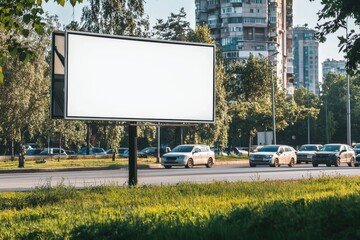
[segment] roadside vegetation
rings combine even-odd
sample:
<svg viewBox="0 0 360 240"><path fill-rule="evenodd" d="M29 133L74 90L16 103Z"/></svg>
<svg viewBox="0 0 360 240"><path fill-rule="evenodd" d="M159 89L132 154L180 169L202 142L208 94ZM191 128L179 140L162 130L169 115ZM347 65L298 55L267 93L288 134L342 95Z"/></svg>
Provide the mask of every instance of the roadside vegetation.
<svg viewBox="0 0 360 240"><path fill-rule="evenodd" d="M62 185L52 188L46 185L31 192L12 192L0 193L0 239L290 239L359 239L360 235L357 225L360 208L358 203L360 198L360 177L342 177L332 178L325 176L315 179L307 179L292 181L258 181L254 175L254 182L217 182L205 184L180 183L174 186L143 186L131 188L115 186L90 187L80 190Z"/></svg>

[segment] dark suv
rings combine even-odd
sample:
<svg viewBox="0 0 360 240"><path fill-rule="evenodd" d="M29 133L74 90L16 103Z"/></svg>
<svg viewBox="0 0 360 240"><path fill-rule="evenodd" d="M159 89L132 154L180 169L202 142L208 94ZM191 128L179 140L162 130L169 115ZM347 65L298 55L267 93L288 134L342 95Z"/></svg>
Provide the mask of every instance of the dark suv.
<svg viewBox="0 0 360 240"><path fill-rule="evenodd" d="M158 148L156 147L147 147L138 152L138 155L141 155L143 157L147 157L151 156L153 157L157 157L158 153ZM165 148L160 148L160 156L171 151L170 147L163 147Z"/></svg>
<svg viewBox="0 0 360 240"><path fill-rule="evenodd" d="M355 160L355 153L349 145L343 144L326 144L318 151L314 154L312 161L312 163L314 167L318 167L319 164L327 164L325 165L329 167L332 165L336 165L334 166L339 167L342 162L347 163L349 167L350 166L354 166Z"/></svg>

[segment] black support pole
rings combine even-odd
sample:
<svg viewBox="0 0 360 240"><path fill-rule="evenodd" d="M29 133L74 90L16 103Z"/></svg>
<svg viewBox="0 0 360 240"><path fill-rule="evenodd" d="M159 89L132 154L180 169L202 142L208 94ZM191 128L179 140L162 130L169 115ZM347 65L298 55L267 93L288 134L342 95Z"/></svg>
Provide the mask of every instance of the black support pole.
<svg viewBox="0 0 360 240"><path fill-rule="evenodd" d="M131 125L130 123L129 128L129 187L134 186L136 186L138 182L137 175L137 126L135 125Z"/></svg>

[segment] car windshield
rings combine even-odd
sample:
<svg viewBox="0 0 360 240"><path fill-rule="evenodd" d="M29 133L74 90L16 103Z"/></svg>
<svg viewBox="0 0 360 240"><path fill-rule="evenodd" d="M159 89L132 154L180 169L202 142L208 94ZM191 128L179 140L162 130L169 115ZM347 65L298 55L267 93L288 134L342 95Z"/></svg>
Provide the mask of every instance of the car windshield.
<svg viewBox="0 0 360 240"><path fill-rule="evenodd" d="M173 152L191 152L193 148L193 146L179 146L175 147L172 151Z"/></svg>
<svg viewBox="0 0 360 240"><path fill-rule="evenodd" d="M360 148L360 144L355 144L354 148Z"/></svg>
<svg viewBox="0 0 360 240"><path fill-rule="evenodd" d="M261 148L257 151L260 152L277 152L279 148L279 146L265 146Z"/></svg>
<svg viewBox="0 0 360 240"><path fill-rule="evenodd" d="M319 150L322 151L327 151L334 152L338 152L340 148L340 145L325 145L324 147Z"/></svg>
<svg viewBox="0 0 360 240"><path fill-rule="evenodd" d="M303 146L298 150L301 151L316 151L317 149L317 147L315 146Z"/></svg>
<svg viewBox="0 0 360 240"><path fill-rule="evenodd" d="M145 148L140 151L146 153L152 152L152 149L154 148L148 147Z"/></svg>

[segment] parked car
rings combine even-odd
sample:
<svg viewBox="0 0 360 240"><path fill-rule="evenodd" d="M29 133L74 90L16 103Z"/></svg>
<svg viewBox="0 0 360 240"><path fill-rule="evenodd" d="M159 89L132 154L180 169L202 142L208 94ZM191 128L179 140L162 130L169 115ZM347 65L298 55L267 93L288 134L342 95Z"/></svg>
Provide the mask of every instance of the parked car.
<svg viewBox="0 0 360 240"><path fill-rule="evenodd" d="M251 153L249 157L249 161L250 167L255 167L258 165L268 165L272 167L278 167L281 165L287 165L290 167L294 166L297 160L296 151L295 149L290 146L284 145L266 145L261 148L255 153Z"/></svg>
<svg viewBox="0 0 360 240"><path fill-rule="evenodd" d="M191 168L195 165L204 165L208 168L211 168L215 162L215 155L213 151L211 151L209 146L205 145L187 144L189 145L180 145L174 148L171 152L167 153L162 156L161 163L164 167L168 169L174 166L185 166L185 168Z"/></svg>
<svg viewBox="0 0 360 240"><path fill-rule="evenodd" d="M360 143L356 143L355 145L354 143L353 149L356 155L360 153Z"/></svg>
<svg viewBox="0 0 360 240"><path fill-rule="evenodd" d="M211 148L210 146L210 150L214 152L215 156L227 156L229 155L225 152L221 150L217 147L212 146Z"/></svg>
<svg viewBox="0 0 360 240"><path fill-rule="evenodd" d="M66 154L69 155L74 155L77 153L73 150L65 150Z"/></svg>
<svg viewBox="0 0 360 240"><path fill-rule="evenodd" d="M67 154L64 149L56 148L44 148L43 151L40 152L39 155L59 155L66 156Z"/></svg>
<svg viewBox="0 0 360 240"><path fill-rule="evenodd" d="M316 152L320 150L320 148L324 145L318 144L305 144L301 146L297 152L297 164L299 164L303 162L307 163L312 162L312 159L315 153Z"/></svg>
<svg viewBox="0 0 360 240"><path fill-rule="evenodd" d="M140 151L137 152L137 157L142 158L146 158L147 156L148 155ZM129 156L129 149L127 149L127 151L126 149L122 155L124 158L128 158Z"/></svg>
<svg viewBox="0 0 360 240"><path fill-rule="evenodd" d="M93 148L89 148L89 155L106 155L106 153L104 149L103 148L95 147L91 147ZM87 149L88 148L84 147L80 149L77 154L82 155L86 155L87 153Z"/></svg>
<svg viewBox="0 0 360 240"><path fill-rule="evenodd" d="M44 150L41 148L34 148L30 149L27 149L25 155L30 155L28 156L33 155L40 155L40 153Z"/></svg>
<svg viewBox="0 0 360 240"><path fill-rule="evenodd" d="M147 157L151 156L153 157L157 157L158 153L158 148L156 147L147 147L143 149L138 153L138 157L140 155L143 157ZM171 148L169 147L162 147L164 148L160 148L160 156L171 151Z"/></svg>
<svg viewBox="0 0 360 240"><path fill-rule="evenodd" d="M31 149L36 149L37 147L36 143L27 143L26 142L25 147L26 150Z"/></svg>
<svg viewBox="0 0 360 240"><path fill-rule="evenodd" d="M122 147L117 149L117 154L121 157L123 157L124 152L127 150L128 150L128 148L124 148ZM106 152L106 154L112 154L113 153L113 149L108 149Z"/></svg>
<svg viewBox="0 0 360 240"><path fill-rule="evenodd" d="M318 167L319 164L326 164L326 166L331 167L331 165L335 165L337 168L343 162L348 164L348 166L354 166L355 162L355 153L354 151L349 145L345 144L326 144L313 156L312 163L314 167Z"/></svg>

